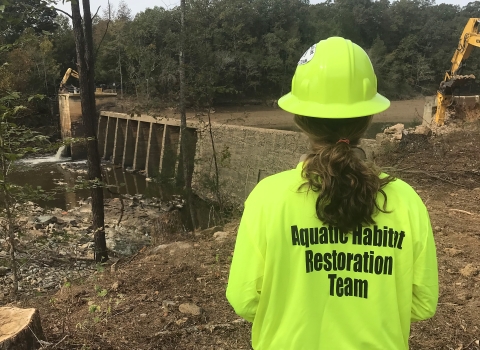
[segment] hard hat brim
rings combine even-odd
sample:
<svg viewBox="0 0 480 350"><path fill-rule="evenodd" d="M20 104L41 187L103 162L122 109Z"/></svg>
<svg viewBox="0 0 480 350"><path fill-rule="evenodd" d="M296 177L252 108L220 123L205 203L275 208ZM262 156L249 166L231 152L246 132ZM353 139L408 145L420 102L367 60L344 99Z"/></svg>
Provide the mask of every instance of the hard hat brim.
<svg viewBox="0 0 480 350"><path fill-rule="evenodd" d="M390 107L390 101L379 93L369 100L347 105L345 104L322 104L315 102L302 100L296 97L291 92L278 99L278 106L284 110L293 114L310 117L337 119L360 117L377 114L384 111Z"/></svg>

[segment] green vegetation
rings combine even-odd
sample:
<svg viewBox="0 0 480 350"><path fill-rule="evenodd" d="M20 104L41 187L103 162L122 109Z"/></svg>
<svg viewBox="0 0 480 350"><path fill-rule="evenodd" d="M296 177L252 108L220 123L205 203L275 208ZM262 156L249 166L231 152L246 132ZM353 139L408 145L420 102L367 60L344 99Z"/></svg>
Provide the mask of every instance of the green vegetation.
<svg viewBox="0 0 480 350"><path fill-rule="evenodd" d="M203 105L250 100L274 100L289 90L292 76L299 58L310 45L330 36L339 35L351 39L367 50L377 71L380 92L393 100L434 94L446 71L464 25L469 17L480 17L480 1L474 1L464 7L436 3L432 0L338 0L312 5L306 0L187 0L186 5L186 26L185 63L187 86L186 97L190 105ZM161 7L150 8L133 16L125 2L121 2L119 6L109 12L104 9L94 19L95 78L97 85L139 98L145 104L176 105L179 97L178 61L180 38L180 8L165 9ZM59 82L67 68L77 69L73 31L66 16L49 8L55 0L0 0L0 6L6 4L2 17L10 19L0 23L0 91L21 91L25 97L29 94L42 94L51 98L36 102L36 109L25 114L25 121L34 125L54 120L52 111ZM474 50L463 73L477 73L480 67L479 54Z"/></svg>
<svg viewBox="0 0 480 350"><path fill-rule="evenodd" d="M305 0L188 0L186 18L187 37L186 54L187 99L191 103L200 102L205 105L242 99L275 99L290 90L291 78L299 58L312 44L330 36L339 35L351 39L368 51L378 74L380 92L392 99L401 99L426 94L434 94L446 70L450 68L450 60L457 45L459 37L469 17L480 17L480 1L472 2L466 7L442 4L437 5L432 0L401 0L397 1L379 0L340 0L311 5ZM180 27L180 8L167 10L157 6L139 13L132 20L128 8L123 4L113 15L106 35L99 51L96 72L97 83L120 88L120 80L125 91L147 101L158 99L169 103L178 99L178 58ZM100 43L108 21L105 15L96 22L95 41ZM477 72L480 67L479 53L473 52L465 72Z"/></svg>

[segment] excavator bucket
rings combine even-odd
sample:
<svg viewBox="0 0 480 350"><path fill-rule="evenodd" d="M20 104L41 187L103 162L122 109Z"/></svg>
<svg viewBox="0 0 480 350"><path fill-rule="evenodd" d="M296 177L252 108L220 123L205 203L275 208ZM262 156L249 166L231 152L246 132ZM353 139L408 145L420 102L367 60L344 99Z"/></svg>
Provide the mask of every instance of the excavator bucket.
<svg viewBox="0 0 480 350"><path fill-rule="evenodd" d="M442 81L440 85L439 91L440 91L445 95L452 95L454 90L454 89L467 83L473 80L475 80L475 76L472 74L468 75L457 75L453 76L449 79L446 81Z"/></svg>

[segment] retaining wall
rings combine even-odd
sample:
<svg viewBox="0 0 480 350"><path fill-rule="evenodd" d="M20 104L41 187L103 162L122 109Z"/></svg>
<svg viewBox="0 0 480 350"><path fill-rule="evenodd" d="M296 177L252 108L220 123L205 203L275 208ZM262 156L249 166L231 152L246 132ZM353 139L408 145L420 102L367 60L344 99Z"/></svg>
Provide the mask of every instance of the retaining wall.
<svg viewBox="0 0 480 350"><path fill-rule="evenodd" d="M218 169L218 179L220 191L223 199L237 205L242 204L248 195L258 182L267 176L295 167L301 156L308 150L308 138L301 133L297 132L218 124L212 123L212 132ZM196 149L195 166L193 185L196 192L213 199L215 195L216 175L214 154L212 144L212 139L209 126L205 124L198 134L198 141Z"/></svg>

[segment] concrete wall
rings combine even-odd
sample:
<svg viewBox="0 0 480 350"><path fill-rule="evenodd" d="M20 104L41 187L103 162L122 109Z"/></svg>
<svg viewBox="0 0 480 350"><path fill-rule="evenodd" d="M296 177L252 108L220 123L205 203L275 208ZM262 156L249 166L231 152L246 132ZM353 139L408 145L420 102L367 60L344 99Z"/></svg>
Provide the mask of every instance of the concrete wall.
<svg viewBox="0 0 480 350"><path fill-rule="evenodd" d="M212 124L212 131L219 171L219 187L223 198L228 200L235 204L242 204L250 192L260 180L267 176L295 167L301 156L308 150L308 139L302 134L297 132L217 124ZM195 161L195 166L193 180L193 186L196 192L214 199L214 191L216 180L212 143L207 124L203 128L199 129Z"/></svg>
<svg viewBox="0 0 480 350"><path fill-rule="evenodd" d="M226 125L212 123L212 133L214 142L217 164L219 171L219 186L222 200L235 205L242 205L245 200L259 181L268 176L296 167L302 155L309 150L309 140L304 134L299 132ZM197 142L193 180L193 187L196 193L204 197L215 199L216 177L212 143L208 125L204 125L198 128L197 137ZM373 159L377 150L376 140L363 139L359 146L365 151L367 158Z"/></svg>

